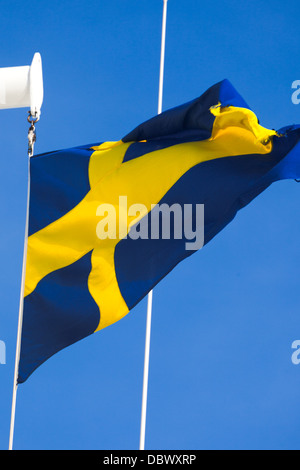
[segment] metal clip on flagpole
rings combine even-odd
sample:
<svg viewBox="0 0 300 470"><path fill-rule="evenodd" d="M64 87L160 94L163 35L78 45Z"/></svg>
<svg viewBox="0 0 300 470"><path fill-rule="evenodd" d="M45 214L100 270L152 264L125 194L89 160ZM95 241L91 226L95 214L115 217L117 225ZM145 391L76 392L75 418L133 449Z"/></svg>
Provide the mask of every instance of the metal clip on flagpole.
<svg viewBox="0 0 300 470"><path fill-rule="evenodd" d="M13 443L16 403L17 383L20 354L21 344L21 337L23 318L23 305L25 278L27 249L29 210L30 183L29 160L33 155L36 138L35 124L40 118L42 102L43 102L43 86L42 63L40 53L35 53L31 65L27 66L0 68L0 109L25 108L30 108L27 119L30 124L28 135L28 179L27 202L26 220L23 257L21 288L20 293L19 313L14 378L10 427L9 444L9 450L12 450Z"/></svg>
<svg viewBox="0 0 300 470"><path fill-rule="evenodd" d="M35 117L32 116L30 111L29 110L29 115L27 119L30 124L31 124L28 131L28 156L31 157L33 156L34 150L34 145L36 141L36 132L35 125L36 123L39 119Z"/></svg>
<svg viewBox="0 0 300 470"><path fill-rule="evenodd" d="M147 311L146 334L145 345L144 368L143 386L142 407L141 417L140 440L140 445L139 450L145 450L145 438L146 422L147 402L148 382L149 368L150 345L151 327L152 307L153 295L153 291L150 291L148 295ZM160 72L159 83L158 110L158 114L162 113L163 90L164 74L165 52L166 29L167 19L167 0L163 0L164 3L163 8L162 33L161 42Z"/></svg>

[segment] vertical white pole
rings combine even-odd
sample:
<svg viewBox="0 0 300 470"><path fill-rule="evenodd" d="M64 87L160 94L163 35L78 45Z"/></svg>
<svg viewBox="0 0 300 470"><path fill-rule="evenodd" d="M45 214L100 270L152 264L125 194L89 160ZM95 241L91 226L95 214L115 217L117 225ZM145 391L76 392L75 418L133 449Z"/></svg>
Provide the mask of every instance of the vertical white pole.
<svg viewBox="0 0 300 470"><path fill-rule="evenodd" d="M167 1L169 0L163 0L164 4L163 11L162 32L161 45L160 71L159 84L158 110L158 114L162 113L163 91L164 75L165 53L166 32L167 16Z"/></svg>
<svg viewBox="0 0 300 470"><path fill-rule="evenodd" d="M15 424L16 398L17 396L17 384L19 364L21 345L22 328L23 318L24 296L26 265L27 254L28 236L29 214L30 187L30 156L28 156L28 177L27 200L26 218L25 229L23 259L22 274L20 294L19 309L18 328L16 349L15 364L14 376L13 393L12 399L11 418L10 426L9 443L9 450L13 449L14 426Z"/></svg>
<svg viewBox="0 0 300 470"><path fill-rule="evenodd" d="M153 291L150 291L148 295L147 311L146 334L145 345L144 368L143 386L142 407L141 418L140 441L140 445L139 449L144 451L145 447L145 437L146 423L147 401L148 384L149 366L150 347L151 325L152 309ZM167 21L167 0L163 0L164 3L163 8L162 35L161 42L160 72L159 83L158 110L158 114L161 114L162 110L163 90L164 74L165 52L166 27Z"/></svg>
<svg viewBox="0 0 300 470"><path fill-rule="evenodd" d="M144 367L143 387L142 406L141 420L140 441L140 450L145 450L145 438L146 422L147 400L148 382L149 366L150 344L151 323L152 309L152 305L153 291L150 291L148 295L147 313L146 332L145 346Z"/></svg>

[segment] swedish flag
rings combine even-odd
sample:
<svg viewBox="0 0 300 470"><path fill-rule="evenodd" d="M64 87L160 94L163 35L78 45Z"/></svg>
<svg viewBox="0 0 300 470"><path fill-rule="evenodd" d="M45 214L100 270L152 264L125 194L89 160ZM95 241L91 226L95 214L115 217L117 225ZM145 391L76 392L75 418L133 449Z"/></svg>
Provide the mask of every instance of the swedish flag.
<svg viewBox="0 0 300 470"><path fill-rule="evenodd" d="M181 261L199 248L186 250L187 236L183 233L183 237L143 237L129 236L145 222L151 236L151 215L157 205L204 205L204 245L208 242L234 218L237 213L276 180L300 177L300 126L292 126L277 131L263 128L255 115L228 81L224 80L208 89L200 98L165 112L140 125L120 141L89 145L35 156L30 159L30 184L29 231L25 285L24 308L18 383L24 382L36 368L58 351L121 319L165 276ZM114 236L100 236L97 230L106 210L99 212L99 208L113 207L115 215ZM127 212L122 203L125 197L127 206L141 205L144 209L138 215ZM192 214L192 225L197 222Z"/></svg>

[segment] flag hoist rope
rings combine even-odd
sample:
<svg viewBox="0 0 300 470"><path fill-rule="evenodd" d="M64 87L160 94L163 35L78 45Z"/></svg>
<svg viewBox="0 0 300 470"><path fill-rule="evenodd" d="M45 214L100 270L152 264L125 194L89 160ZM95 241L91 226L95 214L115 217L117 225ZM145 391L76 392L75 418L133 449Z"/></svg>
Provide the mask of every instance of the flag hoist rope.
<svg viewBox="0 0 300 470"><path fill-rule="evenodd" d="M147 310L146 335L145 342L144 370L143 383L142 408L141 415L140 440L140 445L139 449L144 451L145 447L145 437L146 423L147 403L148 383L149 367L150 344L151 328L152 306L153 297L153 293L151 290L148 295ZM160 70L159 85L158 108L158 114L162 113L163 90L164 74L165 52L166 27L167 21L167 0L163 0L164 3L163 8L162 35L161 40L161 47Z"/></svg>
<svg viewBox="0 0 300 470"><path fill-rule="evenodd" d="M30 186L30 159L33 155L36 138L35 125L39 118L33 117L29 111L28 121L30 125L28 132L28 178L27 199L26 220L25 227L24 246L23 257L22 274L20 296L19 309L18 328L16 349L15 364L14 378L12 402L10 427L9 442L9 450L12 450L13 446L16 404L18 371L20 355L21 343L22 325L23 321L24 293L25 280L28 236L29 212Z"/></svg>

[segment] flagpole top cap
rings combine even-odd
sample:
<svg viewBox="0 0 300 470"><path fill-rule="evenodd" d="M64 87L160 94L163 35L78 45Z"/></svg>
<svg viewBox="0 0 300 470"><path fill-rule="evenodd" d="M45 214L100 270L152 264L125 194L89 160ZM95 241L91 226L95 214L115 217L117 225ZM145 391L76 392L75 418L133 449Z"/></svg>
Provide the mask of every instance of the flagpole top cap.
<svg viewBox="0 0 300 470"><path fill-rule="evenodd" d="M35 53L31 64L30 71L30 109L31 115L40 118L41 109L43 101L43 93L44 95L43 85L42 62L40 53Z"/></svg>

